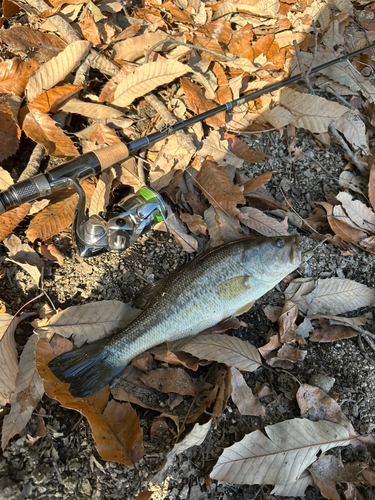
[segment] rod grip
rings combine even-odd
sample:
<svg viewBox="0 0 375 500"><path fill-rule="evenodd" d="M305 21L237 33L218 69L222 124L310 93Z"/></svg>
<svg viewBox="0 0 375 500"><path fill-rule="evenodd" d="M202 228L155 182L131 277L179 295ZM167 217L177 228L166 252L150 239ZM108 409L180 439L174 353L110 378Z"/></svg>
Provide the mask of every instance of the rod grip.
<svg viewBox="0 0 375 500"><path fill-rule="evenodd" d="M129 151L127 147L124 143L120 142L99 150L93 151L98 159L101 166L101 170L104 170L109 167L116 163L120 162L126 159L129 155Z"/></svg>

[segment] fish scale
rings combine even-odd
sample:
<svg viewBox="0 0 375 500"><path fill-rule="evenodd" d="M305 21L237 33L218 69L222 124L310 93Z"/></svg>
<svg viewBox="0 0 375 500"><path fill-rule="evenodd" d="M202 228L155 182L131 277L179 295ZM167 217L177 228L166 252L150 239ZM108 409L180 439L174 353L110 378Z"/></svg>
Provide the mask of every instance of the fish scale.
<svg viewBox="0 0 375 500"><path fill-rule="evenodd" d="M71 383L70 392L76 397L87 396L94 393L112 380L137 355L163 342L173 341L196 334L228 317L239 314L247 310L253 302L275 286L282 279L301 264L301 255L298 236L284 236L275 238L245 238L213 249L195 258L192 262L154 286L154 292L145 309L125 330L106 339L97 340L74 351L65 353L51 361L49 365L54 374L63 381Z"/></svg>

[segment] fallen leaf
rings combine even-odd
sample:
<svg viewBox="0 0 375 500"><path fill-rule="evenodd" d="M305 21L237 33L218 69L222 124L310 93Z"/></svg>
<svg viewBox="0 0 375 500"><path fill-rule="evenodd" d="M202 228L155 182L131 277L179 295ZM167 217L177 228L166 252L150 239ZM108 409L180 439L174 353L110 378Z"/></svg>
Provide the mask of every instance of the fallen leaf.
<svg viewBox="0 0 375 500"><path fill-rule="evenodd" d="M310 473L308 471L305 471L301 474L300 478L296 481L286 485L276 485L271 492L271 495L276 495L290 497L294 498L299 497L303 497L306 490L308 486L315 486L315 484Z"/></svg>
<svg viewBox="0 0 375 500"><path fill-rule="evenodd" d="M279 102L284 107L294 114L296 118L292 123L298 128L304 128L314 133L318 133L327 132L330 124L336 119L340 117L347 112L347 108L335 102L313 95L305 93L301 93L288 88L283 88L280 92Z"/></svg>
<svg viewBox="0 0 375 500"><path fill-rule="evenodd" d="M72 223L78 199L78 195L75 194L59 202L50 204L43 210L37 214L31 222L26 232L28 238L32 243L37 239L41 239L45 241L58 234L65 229ZM90 203L91 197L96 185L85 179L81 184L86 194L86 202Z"/></svg>
<svg viewBox="0 0 375 500"><path fill-rule="evenodd" d="M46 393L50 398L56 399L66 408L77 410L87 418L91 427L98 452L102 459L120 463L130 466L141 459L144 453L142 442L142 433L136 413L129 403L123 404L112 400L108 402L109 391L107 386L91 397L85 398L74 398L68 390L69 384L62 383L52 373L47 364L56 356L71 349L72 343L60 337L53 348L46 339L40 339L37 345L36 354L36 362L38 371L43 380Z"/></svg>
<svg viewBox="0 0 375 500"><path fill-rule="evenodd" d="M268 305L263 308L263 311L267 318L272 322L277 322L282 312L283 307L278 306L274 306Z"/></svg>
<svg viewBox="0 0 375 500"><path fill-rule="evenodd" d="M172 40L167 40L170 36L162 30L158 30L154 33L147 32L142 34L116 43L113 48L113 59L123 59L121 60L132 62L141 57L146 55L149 50L155 45L165 39L165 44L161 44L154 50L157 52L164 52L171 48L176 47ZM179 36L175 38L179 41L186 42L185 36L179 37Z"/></svg>
<svg viewBox="0 0 375 500"><path fill-rule="evenodd" d="M240 187L238 185L234 185L224 168L212 161L206 160L202 162L201 168L196 178L196 182L201 189L204 195L214 208L222 209L227 215L235 216L237 214L237 210L236 206L239 204L244 205L246 201L242 194Z"/></svg>
<svg viewBox="0 0 375 500"><path fill-rule="evenodd" d="M112 167L104 171L101 175L96 186L92 196L89 211L89 216L103 212L104 212L109 203L109 199L111 191L112 183L115 178L115 171Z"/></svg>
<svg viewBox="0 0 375 500"><path fill-rule="evenodd" d="M83 101L74 97L73 97L60 106L61 110L67 113L72 113L79 114L86 117L96 119L103 119L118 118L123 116L123 112L117 109L101 104L90 102Z"/></svg>
<svg viewBox="0 0 375 500"><path fill-rule="evenodd" d="M56 247L52 242L53 241L49 240L44 243L39 242L39 246L38 250L39 252L44 258L53 262L58 262L59 265L63 265L65 258L65 257Z"/></svg>
<svg viewBox="0 0 375 500"><path fill-rule="evenodd" d="M308 307L307 311L302 309L299 304L299 308L309 316L316 314L326 314L333 315L340 314L355 310L359 308L368 306L374 303L375 299L375 290L352 280L336 278L330 278L326 279L320 279L316 280L316 288L303 297L307 301ZM292 297L290 300L294 301Z"/></svg>
<svg viewBox="0 0 375 500"><path fill-rule="evenodd" d="M277 351L282 345L280 342L279 337L278 335L272 335L269 339L268 343L262 347L258 348L258 350L264 359L270 359L275 355Z"/></svg>
<svg viewBox="0 0 375 500"><path fill-rule="evenodd" d="M43 266L43 262L41 258L28 244L22 243L20 239L16 235L12 234L6 238L3 243L9 251L9 258L21 263L28 264L41 268Z"/></svg>
<svg viewBox="0 0 375 500"><path fill-rule="evenodd" d="M175 348L187 352L200 359L205 359L210 361L214 361L238 368L239 370L252 372L261 366L261 358L256 348L250 343L237 338L224 335L213 334L211 335L199 335Z"/></svg>
<svg viewBox="0 0 375 500"><path fill-rule="evenodd" d="M27 136L29 137L37 143L43 145L50 156L61 157L75 157L79 155L79 153L72 140L63 132L61 128L57 126L55 121L46 114L36 109L27 114L23 122L23 129Z"/></svg>
<svg viewBox="0 0 375 500"><path fill-rule="evenodd" d="M174 213L171 213L167 218L167 222L169 231L175 238L177 242L182 248L185 252L191 253L196 252L198 248L198 243L196 239L192 236L187 233L187 231L181 222L179 221ZM157 223L153 229L161 231L166 231L165 222Z"/></svg>
<svg viewBox="0 0 375 500"><path fill-rule="evenodd" d="M43 93L33 100L28 106L30 110L37 109L45 113L51 112L52 113L56 113L63 104L82 89L82 85L63 84L63 85L57 86Z"/></svg>
<svg viewBox="0 0 375 500"><path fill-rule="evenodd" d="M344 427L351 436L358 436L349 420L345 415L336 401L327 394L320 388L306 384L302 384L298 390L296 397L298 405L300 409L302 417L312 420L325 420L339 424Z"/></svg>
<svg viewBox="0 0 375 500"><path fill-rule="evenodd" d="M190 108L196 114L203 113L212 109L216 107L217 103L205 97L200 87L187 78L181 78L181 84L182 88ZM225 122L225 114L226 113L222 112L210 117L205 120L208 125L217 128L223 126Z"/></svg>
<svg viewBox="0 0 375 500"><path fill-rule="evenodd" d="M286 231L280 222L273 218L268 216L261 211L255 208L249 207L243 207L237 212L241 222L248 227L255 230L259 233L265 236L271 237L272 236L286 236L290 234Z"/></svg>
<svg viewBox="0 0 375 500"><path fill-rule="evenodd" d="M375 210L375 163L374 163L371 168L369 177L368 190L369 199L373 209Z"/></svg>
<svg viewBox="0 0 375 500"><path fill-rule="evenodd" d="M17 349L14 337L15 330L18 323L18 318L12 316L7 313L2 313L0 316L0 392L0 406L4 406L10 402L10 398L14 391L18 369L18 358Z"/></svg>
<svg viewBox="0 0 375 500"><path fill-rule="evenodd" d="M32 73L38 66L37 62L33 59L27 62L21 60L17 58L9 59L0 63L0 93L9 94L13 92L16 96L23 96L28 78L30 77Z"/></svg>
<svg viewBox="0 0 375 500"><path fill-rule="evenodd" d="M359 462L343 463L335 456L322 454L317 461L310 466L309 470L312 475L315 482L324 496L326 498L333 498L340 500L340 497L336 489L336 483L347 482L345 483L359 482L359 478L358 475L368 466L364 463ZM332 495L330 497L326 494Z"/></svg>
<svg viewBox="0 0 375 500"><path fill-rule="evenodd" d="M247 181L242 185L244 194L244 196L254 191L259 187L263 185L268 182L271 178L274 171L270 171L263 174Z"/></svg>
<svg viewBox="0 0 375 500"><path fill-rule="evenodd" d="M231 396L234 403L237 407L241 415L264 416L265 414L265 409L264 405L262 405L257 397L255 397L252 391L245 381L243 376L240 371L233 367L232 366L231 371L232 376L231 383L233 388Z"/></svg>
<svg viewBox="0 0 375 500"><path fill-rule="evenodd" d="M0 215L0 241L3 241L5 237L9 235L28 214L30 209L30 205L31 204L27 203L20 206L5 213Z"/></svg>
<svg viewBox="0 0 375 500"><path fill-rule="evenodd" d="M237 218L231 217L220 210L218 210L211 206L209 209L204 212L204 219L206 223L210 239L211 246L213 247L239 239L243 238L244 236L242 232Z"/></svg>
<svg viewBox="0 0 375 500"><path fill-rule="evenodd" d="M197 390L187 372L180 368L158 368L140 376L140 380L147 386L155 389L161 392L166 393L173 392L184 396L185 395L196 396Z"/></svg>
<svg viewBox="0 0 375 500"><path fill-rule="evenodd" d="M138 168L136 163L135 158L130 158L119 165L115 165L114 168L116 172L116 179L124 185L133 187L135 192L139 190L143 185L139 178L138 173Z"/></svg>
<svg viewBox="0 0 375 500"><path fill-rule="evenodd" d="M205 236L207 232L207 226L203 219L203 217L199 215L195 214L191 215L187 213L184 213L180 212L180 218L188 227L191 232L196 235L201 235Z"/></svg>
<svg viewBox="0 0 375 500"><path fill-rule="evenodd" d="M153 62L137 67L134 73L127 76L119 82L113 96L112 104L119 107L125 107L132 103L136 98L141 97L159 86L169 83L189 71L189 67L177 61L171 60L162 60Z"/></svg>
<svg viewBox="0 0 375 500"><path fill-rule="evenodd" d="M194 446L199 446L203 443L211 427L212 420L210 420L203 425L196 423L193 428L191 432L179 443L175 445L173 449L169 452L166 458L166 461L163 467L152 480L156 483L160 483L164 481L173 466L175 459L175 457L186 451Z"/></svg>
<svg viewBox="0 0 375 500"><path fill-rule="evenodd" d="M286 369L292 369L295 362L302 361L307 356L307 351L301 350L288 344L283 344L277 353L275 357L270 357L272 358L267 359L267 364L273 367L278 367Z"/></svg>
<svg viewBox="0 0 375 500"><path fill-rule="evenodd" d="M228 140L228 144L230 151L243 160L249 162L257 162L270 157L261 151L257 150L253 150L249 148L248 144L246 142L242 141L233 135L228 133L224 133L224 138Z"/></svg>
<svg viewBox="0 0 375 500"><path fill-rule="evenodd" d="M233 33L230 43L228 48L231 53L244 58L248 59L253 63L254 57L254 50L250 43L253 39L253 27L249 24L238 30Z"/></svg>
<svg viewBox="0 0 375 500"><path fill-rule="evenodd" d="M85 14L83 20L79 23L83 37L90 42L95 46L96 46L101 44L101 39L99 31L94 19L94 16L86 9L84 9Z"/></svg>
<svg viewBox="0 0 375 500"><path fill-rule="evenodd" d="M342 204L346 211L348 215L357 226L363 230L373 232L375 232L375 213L363 203L358 200L352 200L352 196L345 192L340 192L336 197Z"/></svg>
<svg viewBox="0 0 375 500"><path fill-rule="evenodd" d="M33 30L27 26L19 25L14 25L9 28L0 32L0 39L12 48L25 53L40 63L47 61L59 54L65 49L66 45L62 40L53 33L49 33Z"/></svg>
<svg viewBox="0 0 375 500"><path fill-rule="evenodd" d="M292 342L295 338L296 334L297 326L295 322L298 316L298 308L292 301L287 301L284 305L278 320L279 328L279 338L281 343Z"/></svg>
<svg viewBox="0 0 375 500"><path fill-rule="evenodd" d="M228 80L223 69L221 65L215 62L213 66L212 70L216 77L218 86L217 93L217 98L220 104L225 104L233 99L232 93L229 84Z"/></svg>
<svg viewBox="0 0 375 500"><path fill-rule="evenodd" d="M312 422L306 419L291 419L264 428L268 436L267 438L259 429L246 436L239 442L224 450L210 476L214 479L234 484L288 484L297 480L303 471L315 461L318 452L324 452L331 448L348 444L349 433L345 428L338 424L322 420L317 422Z"/></svg>
<svg viewBox="0 0 375 500"><path fill-rule="evenodd" d="M135 71L136 67L127 63L125 63L121 68L105 85L100 93L98 101L101 102L105 102L105 101L109 102L113 101L114 97L114 93L116 89L118 84L126 77L131 74Z"/></svg>
<svg viewBox="0 0 375 500"><path fill-rule="evenodd" d="M11 408L9 413L5 415L2 428L2 449L4 450L10 439L15 435L20 433L26 426L33 412L44 394L44 389L42 381L36 369L35 358L36 345L39 339L37 335L33 334L27 342L20 357L19 366L14 389L10 397Z"/></svg>
<svg viewBox="0 0 375 500"><path fill-rule="evenodd" d="M75 346L80 347L87 341L91 342L109 336L110 334L125 328L129 324L139 315L141 311L117 300L106 300L98 302L93 302L76 306L72 306L52 316L47 325L36 330L36 333L47 335L57 334L67 338L72 336L74 341Z"/></svg>
<svg viewBox="0 0 375 500"><path fill-rule="evenodd" d="M19 147L20 131L19 127L14 119L13 112L9 102L4 97L0 103L0 138L2 146L0 153L0 161L4 160L16 153Z"/></svg>
<svg viewBox="0 0 375 500"><path fill-rule="evenodd" d="M161 7L171 14L172 18L172 22L176 22L176 21L180 22L184 24L193 24L193 22L190 15L185 11L178 8L173 2L169 0L170 1L164 2Z"/></svg>
<svg viewBox="0 0 375 500"><path fill-rule="evenodd" d="M358 336L360 332L349 326L333 324L331 324L327 321L322 321L321 324L322 328L313 330L308 339L312 342L331 342L339 340L346 339Z"/></svg>
<svg viewBox="0 0 375 500"><path fill-rule="evenodd" d="M365 316L354 317L350 318L339 316L335 316L319 314L317 314L309 317L310 320L315 319L325 319L342 322L342 323L346 323L353 327L357 326L361 326L365 325L367 320Z"/></svg>
<svg viewBox="0 0 375 500"><path fill-rule="evenodd" d="M91 42L78 40L66 46L66 48L56 56L38 68L28 80L26 87L26 95L29 103L37 97L54 86L65 78L80 62L88 53L91 46Z"/></svg>
<svg viewBox="0 0 375 500"><path fill-rule="evenodd" d="M9 172L4 169L1 166L0 168L0 190L3 191L7 189L12 185L14 184L13 180Z"/></svg>

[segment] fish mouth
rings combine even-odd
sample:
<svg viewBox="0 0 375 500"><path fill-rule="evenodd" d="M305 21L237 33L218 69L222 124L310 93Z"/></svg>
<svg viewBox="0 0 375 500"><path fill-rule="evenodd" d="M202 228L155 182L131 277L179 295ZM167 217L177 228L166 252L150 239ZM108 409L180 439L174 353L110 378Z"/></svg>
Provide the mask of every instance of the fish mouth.
<svg viewBox="0 0 375 500"><path fill-rule="evenodd" d="M303 255L301 251L299 238L298 236L294 236L292 242L290 246L290 251L286 253L285 265L292 265L297 267L301 264Z"/></svg>

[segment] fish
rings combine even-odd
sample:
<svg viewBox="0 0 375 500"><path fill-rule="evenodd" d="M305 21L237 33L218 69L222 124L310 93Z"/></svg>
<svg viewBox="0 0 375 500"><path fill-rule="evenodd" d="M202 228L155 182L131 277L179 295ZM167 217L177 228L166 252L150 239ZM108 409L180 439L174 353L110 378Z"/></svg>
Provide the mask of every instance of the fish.
<svg viewBox="0 0 375 500"><path fill-rule="evenodd" d="M298 268L303 261L298 235L275 237L245 238L219 246L197 256L192 261L175 272L156 283L147 297L144 311L122 331L106 338L97 340L54 358L48 365L55 376L63 382L70 383L69 391L76 399L89 396L100 390L122 372L134 357L163 342L169 342L195 335L229 317L239 315L247 311L255 301L274 287L286 276Z"/></svg>

